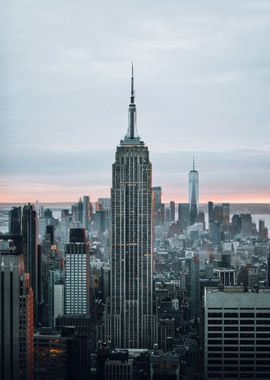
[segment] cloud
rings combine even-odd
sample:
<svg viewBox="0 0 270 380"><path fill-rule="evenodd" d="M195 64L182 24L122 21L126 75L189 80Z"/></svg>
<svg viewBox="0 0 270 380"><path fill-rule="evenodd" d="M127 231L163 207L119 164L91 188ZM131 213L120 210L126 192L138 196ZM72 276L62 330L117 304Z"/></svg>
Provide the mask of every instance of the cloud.
<svg viewBox="0 0 270 380"><path fill-rule="evenodd" d="M269 178L270 131L269 127L270 53L267 43L270 32L270 7L268 1L232 0L221 2L210 0L199 3L192 0L188 2L177 1L131 2L117 0L113 2L60 0L43 2L4 0L0 16L0 52L1 56L0 121L2 144L0 152L0 175L11 187L17 178L25 178L25 185L29 192L32 183L33 194L39 188L35 183L47 184L53 190L53 186L73 186L72 179L80 186L110 186L111 165L116 145L126 132L129 92L130 62L135 61L135 81L139 133L149 147L153 163L154 180L168 190L180 186L178 174L183 180L189 168L191 151L200 152L200 165L204 187L221 192L225 181L235 191L248 187L252 192L270 190L265 178ZM260 156L251 157L247 151ZM245 178L257 178L253 182Z"/></svg>

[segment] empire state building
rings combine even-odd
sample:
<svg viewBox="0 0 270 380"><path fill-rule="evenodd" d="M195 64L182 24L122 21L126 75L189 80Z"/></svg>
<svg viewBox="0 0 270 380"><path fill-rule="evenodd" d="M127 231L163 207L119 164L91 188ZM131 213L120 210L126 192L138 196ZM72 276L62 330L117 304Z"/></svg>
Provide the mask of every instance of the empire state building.
<svg viewBox="0 0 270 380"><path fill-rule="evenodd" d="M111 288L110 297L105 316L105 335L107 339L111 339L113 346L120 348L151 348L156 340L156 324L153 312L153 258L152 235L152 167L149 157L149 152L147 147L137 134L136 123L136 110L134 88L133 66L132 65L131 94L129 109L129 121L127 134L117 147L115 158L115 162L112 167L112 187L111 191L112 223L111 277Z"/></svg>

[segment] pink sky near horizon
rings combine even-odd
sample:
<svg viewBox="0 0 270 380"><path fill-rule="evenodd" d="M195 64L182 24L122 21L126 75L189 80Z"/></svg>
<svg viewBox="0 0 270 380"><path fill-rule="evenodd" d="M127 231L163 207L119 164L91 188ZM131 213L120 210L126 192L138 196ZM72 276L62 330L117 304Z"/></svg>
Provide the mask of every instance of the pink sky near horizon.
<svg viewBox="0 0 270 380"><path fill-rule="evenodd" d="M33 203L37 201L47 203L52 202L75 202L84 195L89 195L92 202L96 202L98 198L105 198L110 197L110 187L90 187L76 188L76 190L73 188L59 186L58 189L55 185L51 189L48 185L48 190L44 192L44 188L34 189L37 191L32 191L29 189L20 189L5 191L0 194L0 203ZM244 192L231 190L223 192L216 189L214 191L204 189L201 193L200 198L200 203L206 203L210 200L214 202L245 203L270 203L270 196L269 192L263 191L254 192L254 190ZM187 195L177 195L178 189L174 188L163 188L162 202L168 203L172 200L178 203L188 203Z"/></svg>

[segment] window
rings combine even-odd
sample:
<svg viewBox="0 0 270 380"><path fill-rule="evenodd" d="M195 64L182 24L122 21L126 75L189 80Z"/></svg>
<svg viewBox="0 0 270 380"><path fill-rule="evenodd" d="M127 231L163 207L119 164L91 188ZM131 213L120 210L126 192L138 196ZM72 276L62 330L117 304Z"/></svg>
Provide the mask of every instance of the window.
<svg viewBox="0 0 270 380"><path fill-rule="evenodd" d="M224 317L227 318L238 318L238 313L224 313Z"/></svg>
<svg viewBox="0 0 270 380"><path fill-rule="evenodd" d="M248 324L252 325L256 322L253 320L248 319L246 320L240 320L240 324L243 325L247 325Z"/></svg>
<svg viewBox="0 0 270 380"><path fill-rule="evenodd" d="M211 312L209 313L208 314L208 318L212 318L210 317L215 318L222 318L222 313L217 313Z"/></svg>
<svg viewBox="0 0 270 380"><path fill-rule="evenodd" d="M238 324L238 320L228 319L230 320L224 320L224 324L226 325L229 324L234 325Z"/></svg>
<svg viewBox="0 0 270 380"><path fill-rule="evenodd" d="M208 344L217 345L221 345L222 344L222 340L217 340L209 339L208 342Z"/></svg>
<svg viewBox="0 0 270 380"><path fill-rule="evenodd" d="M243 318L254 318L254 313L240 313L240 317Z"/></svg>
<svg viewBox="0 0 270 380"><path fill-rule="evenodd" d="M224 333L224 338L238 338L238 333Z"/></svg>
<svg viewBox="0 0 270 380"><path fill-rule="evenodd" d="M254 338L254 333L241 333L240 336L240 338Z"/></svg>
<svg viewBox="0 0 270 380"><path fill-rule="evenodd" d="M270 313L258 313L256 314L257 318L270 318Z"/></svg>

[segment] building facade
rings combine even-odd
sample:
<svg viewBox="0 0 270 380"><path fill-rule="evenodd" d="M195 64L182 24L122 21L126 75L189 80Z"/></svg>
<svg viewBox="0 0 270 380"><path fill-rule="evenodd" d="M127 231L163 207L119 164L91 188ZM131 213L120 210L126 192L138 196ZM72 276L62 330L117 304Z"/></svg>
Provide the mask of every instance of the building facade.
<svg viewBox="0 0 270 380"><path fill-rule="evenodd" d="M205 288L205 380L212 379L270 379L270 366L269 362L270 352L270 289L261 289L257 292L252 292L246 291L241 287L225 287L223 291L212 288Z"/></svg>

